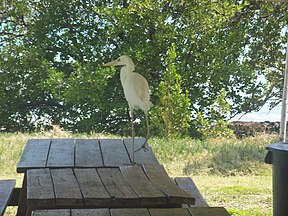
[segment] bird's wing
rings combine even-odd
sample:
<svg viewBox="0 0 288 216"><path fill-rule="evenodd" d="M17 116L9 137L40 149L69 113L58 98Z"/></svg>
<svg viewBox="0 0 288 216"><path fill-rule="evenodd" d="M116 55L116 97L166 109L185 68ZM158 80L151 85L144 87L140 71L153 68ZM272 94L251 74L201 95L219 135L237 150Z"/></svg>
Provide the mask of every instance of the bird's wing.
<svg viewBox="0 0 288 216"><path fill-rule="evenodd" d="M136 73L132 73L131 75L131 79L134 81L130 83L133 85L131 86L135 92L138 97L143 101L148 100L150 100L149 89L148 83L146 79L140 74Z"/></svg>
<svg viewBox="0 0 288 216"><path fill-rule="evenodd" d="M152 105L150 101L149 88L147 80L141 75L133 72L126 79L124 85L124 93L127 101L128 101L130 108L137 109L142 109L146 114Z"/></svg>

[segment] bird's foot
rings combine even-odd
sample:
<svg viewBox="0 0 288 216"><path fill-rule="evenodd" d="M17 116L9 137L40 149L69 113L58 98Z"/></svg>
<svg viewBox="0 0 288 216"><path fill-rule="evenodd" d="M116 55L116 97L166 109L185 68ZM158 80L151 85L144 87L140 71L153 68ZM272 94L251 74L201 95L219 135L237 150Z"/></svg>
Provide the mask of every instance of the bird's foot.
<svg viewBox="0 0 288 216"><path fill-rule="evenodd" d="M142 148L144 151L145 152L150 150L146 147L146 143L148 142L146 142L142 145L140 145L142 146L138 149L134 151L137 152L141 150Z"/></svg>

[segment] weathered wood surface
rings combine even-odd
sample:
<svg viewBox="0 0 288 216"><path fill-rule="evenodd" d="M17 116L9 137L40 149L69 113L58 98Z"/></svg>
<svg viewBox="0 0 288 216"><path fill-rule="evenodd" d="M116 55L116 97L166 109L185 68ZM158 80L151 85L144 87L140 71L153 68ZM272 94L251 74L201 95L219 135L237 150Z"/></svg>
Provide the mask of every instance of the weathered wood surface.
<svg viewBox="0 0 288 216"><path fill-rule="evenodd" d="M111 216L150 216L150 215L147 209L136 209L130 208L132 209L110 209Z"/></svg>
<svg viewBox="0 0 288 216"><path fill-rule="evenodd" d="M0 180L0 215L2 216L4 214L6 207L8 204L12 194L13 189L15 185L16 181L11 179L12 180Z"/></svg>
<svg viewBox="0 0 288 216"><path fill-rule="evenodd" d="M150 211L151 216L177 216L175 215L180 216L191 216L188 210L189 209L181 208L172 208L168 210L166 209L149 209L149 213Z"/></svg>
<svg viewBox="0 0 288 216"><path fill-rule="evenodd" d="M65 206L72 208L83 207L102 208L113 207L117 208L124 207L130 208L137 207L174 207L183 204L193 204L196 200L187 193L180 189L169 177L161 165L127 165L118 167L86 168L41 169L31 170L27 172L28 203L32 209L50 207L56 206L61 208Z"/></svg>
<svg viewBox="0 0 288 216"><path fill-rule="evenodd" d="M120 169L125 179L129 184L138 196L142 205L146 205L150 203L151 203L151 199L153 199L155 204L157 204L162 205L167 203L167 199L164 193L156 187L155 186L147 177L141 166L137 165L133 166L124 166L120 167Z"/></svg>
<svg viewBox="0 0 288 216"><path fill-rule="evenodd" d="M100 206L106 205L107 206L111 205L111 201L109 193L107 192L99 175L95 169L89 168L91 169L74 169L75 174L84 200L84 205L89 206L89 205L94 206L92 205L96 206L97 204Z"/></svg>
<svg viewBox="0 0 288 216"><path fill-rule="evenodd" d="M176 177L178 178L174 178L175 183L179 186L178 187L185 191L193 197L195 197L195 205L193 206L204 207L208 207L208 204L201 194L200 192L193 181L190 177ZM185 207L184 205L183 207Z"/></svg>
<svg viewBox="0 0 288 216"><path fill-rule="evenodd" d="M182 190L179 190L179 188L170 178L166 172L163 166L148 165L143 166L143 170L144 169L146 174L152 183L156 186L162 191L169 197L168 202L174 203L191 204L195 204L195 198L190 195L186 192Z"/></svg>
<svg viewBox="0 0 288 216"><path fill-rule="evenodd" d="M71 212L71 216L110 216L109 211L109 209L72 209Z"/></svg>
<svg viewBox="0 0 288 216"><path fill-rule="evenodd" d="M131 161L129 157L126 149L122 140L120 139L115 139L111 140L107 139L108 140L102 139L104 140L100 140L100 144L102 152L104 164L106 166L119 166L119 164L131 164Z"/></svg>
<svg viewBox="0 0 288 216"><path fill-rule="evenodd" d="M132 153L131 151L132 139L54 139L30 139L26 144L17 167L17 172L24 173L29 169L42 168L73 168L77 167L86 168L109 167L117 167L123 165L131 164ZM148 146L149 151L141 151L135 152L135 159L137 163L150 164L159 164L149 145ZM135 148L139 148L145 139L135 139Z"/></svg>
<svg viewBox="0 0 288 216"><path fill-rule="evenodd" d="M216 216L228 216L230 215L226 209L222 207L197 207L193 208L188 208L189 212L193 215L191 216L207 216L211 215Z"/></svg>
<svg viewBox="0 0 288 216"><path fill-rule="evenodd" d="M30 139L26 144L19 162L17 166L17 172L23 172L25 171L27 167L32 168L42 168L46 167L48 155L50 147L51 140L49 139Z"/></svg>
<svg viewBox="0 0 288 216"><path fill-rule="evenodd" d="M100 168L97 170L103 182L104 186L107 190L111 197L112 203L113 206L120 207L129 205L130 207L138 205L139 207L140 201L137 195L133 190L128 183L124 178L119 169L111 168Z"/></svg>
<svg viewBox="0 0 288 216"><path fill-rule="evenodd" d="M28 171L27 179L27 183L29 186L27 189L27 199L29 203L27 204L32 205L34 205L34 202L37 202L37 205L46 206L51 206L55 205L54 193L52 180L51 176L50 171L49 169L34 169Z"/></svg>
<svg viewBox="0 0 288 216"><path fill-rule="evenodd" d="M75 166L78 167L102 167L103 165L103 161L101 152L99 144L99 141L96 139L91 139L93 140L87 139L76 139L75 142Z"/></svg>
<svg viewBox="0 0 288 216"><path fill-rule="evenodd" d="M66 169L53 169L50 171L53 182L53 190L55 191L55 195L56 205L59 206L66 205L81 206L82 204L82 196L81 191L79 187L78 182L75 175L73 171L70 167ZM27 185L28 189L30 186L28 183Z"/></svg>
<svg viewBox="0 0 288 216"><path fill-rule="evenodd" d="M51 209L49 210L40 210L32 212L32 216L68 216L72 215L69 213L72 212L68 209Z"/></svg>
<svg viewBox="0 0 288 216"><path fill-rule="evenodd" d="M72 139L52 139L51 142L47 163L47 167L74 167L74 140Z"/></svg>
<svg viewBox="0 0 288 216"><path fill-rule="evenodd" d="M37 210L32 213L32 216L60 216L58 215L65 216L111 216L151 216L229 216L229 213L222 207L198 207L196 208L187 208L189 209L181 208L163 208L159 209L155 208L146 209L148 208L128 209L77 209L47 210Z"/></svg>

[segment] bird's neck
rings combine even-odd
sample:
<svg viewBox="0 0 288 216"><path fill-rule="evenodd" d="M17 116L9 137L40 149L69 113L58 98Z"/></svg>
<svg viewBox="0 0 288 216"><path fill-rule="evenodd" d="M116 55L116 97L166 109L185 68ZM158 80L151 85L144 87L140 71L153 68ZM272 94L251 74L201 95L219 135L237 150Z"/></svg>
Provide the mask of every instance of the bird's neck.
<svg viewBox="0 0 288 216"><path fill-rule="evenodd" d="M135 67L133 66L135 65L126 65L122 67L120 71L120 77L122 85L123 85L123 84L125 81L128 75L133 72Z"/></svg>

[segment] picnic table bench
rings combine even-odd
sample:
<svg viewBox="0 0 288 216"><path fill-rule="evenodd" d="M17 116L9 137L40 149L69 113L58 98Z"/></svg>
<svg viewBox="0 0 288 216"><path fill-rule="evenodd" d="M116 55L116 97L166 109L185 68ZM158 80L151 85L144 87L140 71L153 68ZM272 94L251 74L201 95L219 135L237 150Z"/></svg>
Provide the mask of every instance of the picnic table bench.
<svg viewBox="0 0 288 216"><path fill-rule="evenodd" d="M8 180L0 180L0 216L4 215L5 210L8 205L12 195L13 189L15 185L16 181L14 179L10 179Z"/></svg>
<svg viewBox="0 0 288 216"><path fill-rule="evenodd" d="M198 210L210 212L210 211L221 212L224 208L207 208L208 205L198 190L191 178L175 178L174 181L170 178L163 167L158 161L149 146L147 152L141 151L135 152L135 157L136 165L132 165L132 139L30 139L26 144L17 167L17 173L24 173L23 183L20 192L19 202L17 216L30 215L53 215L53 212L61 212L61 215L65 215L62 211L70 215L84 215L101 209L105 212L109 212L113 215L118 215L117 211L112 209L122 208L129 212L132 209L137 208L147 214L160 215L163 210L155 210L159 208L163 209L170 208L171 212L176 211L186 212L182 215L195 215L198 209L192 210L188 207L196 206L206 207ZM139 148L145 139L135 139L135 148ZM221 215L225 216L228 214L218 214ZM180 207L186 207L186 210Z"/></svg>
<svg viewBox="0 0 288 216"><path fill-rule="evenodd" d="M178 187L170 178L164 169L162 165L131 165L109 168L76 168L54 169L40 169L28 170L27 175L27 201L30 209L41 209L49 207L60 208L76 208L83 207L87 208L91 207L104 208L114 207L118 208L123 207L127 208L152 207L179 207L183 204L195 204L195 198Z"/></svg>

